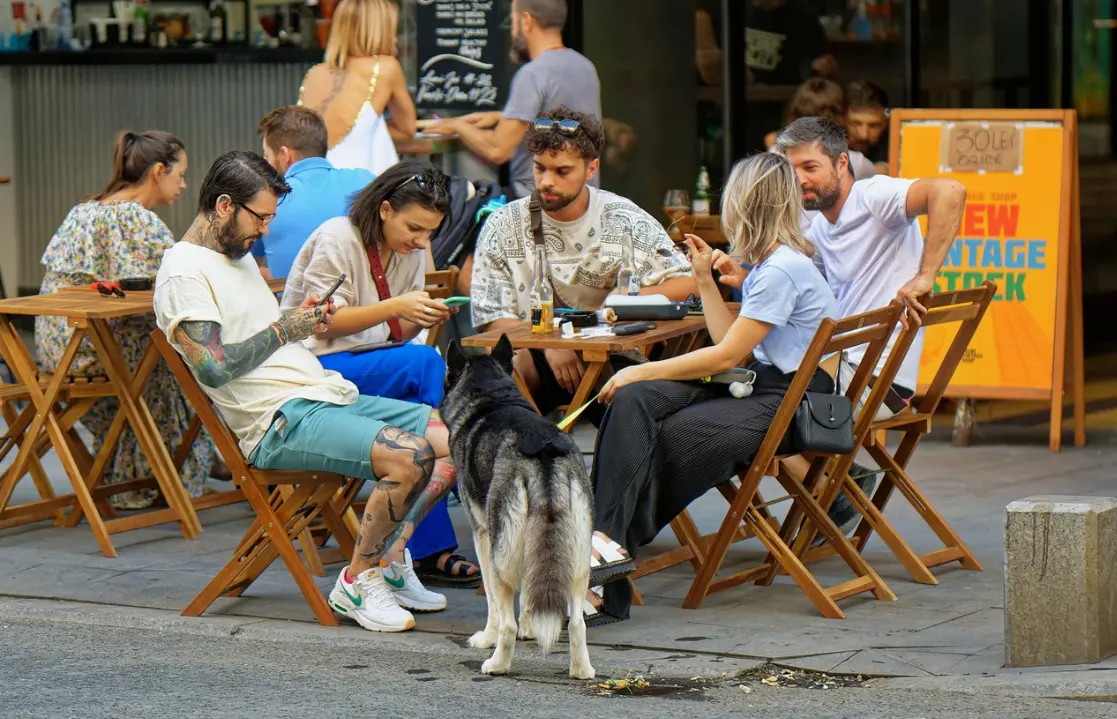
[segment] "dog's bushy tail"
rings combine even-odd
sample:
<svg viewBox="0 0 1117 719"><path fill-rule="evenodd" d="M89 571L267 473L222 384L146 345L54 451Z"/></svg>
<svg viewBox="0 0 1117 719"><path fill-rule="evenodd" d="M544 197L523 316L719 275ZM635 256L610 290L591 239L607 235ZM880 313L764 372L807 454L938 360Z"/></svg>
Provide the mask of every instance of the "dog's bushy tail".
<svg viewBox="0 0 1117 719"><path fill-rule="evenodd" d="M575 477L567 476L571 469L565 461L559 460L539 465L539 473L553 473L550 477L528 477L529 514L523 535L525 560L522 590L531 610L533 633L542 653L547 654L559 637L568 608L572 611L580 611L580 602L572 602L571 589L579 562L589 566L588 533L583 528L591 521L589 505L584 501L584 491ZM587 534L584 542L580 536Z"/></svg>

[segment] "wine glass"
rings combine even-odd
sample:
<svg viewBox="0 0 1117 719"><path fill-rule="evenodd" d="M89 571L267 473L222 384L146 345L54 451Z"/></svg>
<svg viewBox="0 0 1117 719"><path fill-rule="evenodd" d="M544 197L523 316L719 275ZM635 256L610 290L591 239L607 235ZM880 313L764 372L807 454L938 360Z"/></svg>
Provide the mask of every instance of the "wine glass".
<svg viewBox="0 0 1117 719"><path fill-rule="evenodd" d="M664 210L666 215L673 225L690 212L691 206L689 195L685 190L679 189L671 189L666 192L664 199Z"/></svg>

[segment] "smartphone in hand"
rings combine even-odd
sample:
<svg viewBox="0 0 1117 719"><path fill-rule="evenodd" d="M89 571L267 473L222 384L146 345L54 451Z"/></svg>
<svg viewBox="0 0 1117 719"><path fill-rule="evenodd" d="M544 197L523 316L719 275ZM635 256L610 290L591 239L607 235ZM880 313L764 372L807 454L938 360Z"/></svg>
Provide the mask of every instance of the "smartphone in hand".
<svg viewBox="0 0 1117 719"><path fill-rule="evenodd" d="M321 307L327 304L330 299L346 278L346 274L342 273L336 281L319 301L316 307Z"/></svg>
<svg viewBox="0 0 1117 719"><path fill-rule="evenodd" d="M440 301L448 307L456 307L461 305L468 304L472 299L468 297L458 296L453 296Z"/></svg>

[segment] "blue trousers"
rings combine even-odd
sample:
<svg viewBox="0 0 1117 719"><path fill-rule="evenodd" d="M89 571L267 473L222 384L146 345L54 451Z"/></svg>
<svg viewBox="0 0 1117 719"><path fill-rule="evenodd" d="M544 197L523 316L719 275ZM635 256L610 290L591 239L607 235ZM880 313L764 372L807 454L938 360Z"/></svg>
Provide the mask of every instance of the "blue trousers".
<svg viewBox="0 0 1117 719"><path fill-rule="evenodd" d="M426 345L408 344L402 347L358 353L343 352L319 356L319 360L326 369L337 371L344 377L355 384L360 393L428 405L437 409L443 396L446 369L444 361L435 349ZM447 551L454 551L458 545L445 500L433 507L416 528L407 546L415 560L435 558Z"/></svg>

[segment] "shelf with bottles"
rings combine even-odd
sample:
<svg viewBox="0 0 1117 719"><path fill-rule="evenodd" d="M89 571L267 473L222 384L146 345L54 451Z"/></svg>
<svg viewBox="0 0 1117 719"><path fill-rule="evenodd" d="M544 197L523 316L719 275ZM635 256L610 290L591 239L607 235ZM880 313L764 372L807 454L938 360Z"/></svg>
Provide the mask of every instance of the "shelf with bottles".
<svg viewBox="0 0 1117 719"><path fill-rule="evenodd" d="M222 47L294 48L321 49L325 43L322 20L314 16L327 8L331 16L335 0L299 0L295 2L274 0L0 0L0 51L21 52Z"/></svg>

